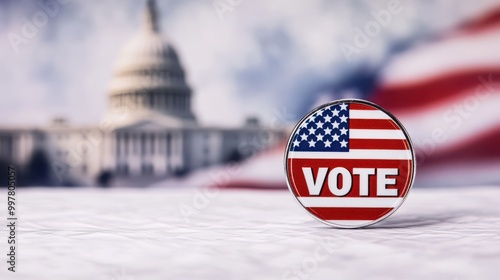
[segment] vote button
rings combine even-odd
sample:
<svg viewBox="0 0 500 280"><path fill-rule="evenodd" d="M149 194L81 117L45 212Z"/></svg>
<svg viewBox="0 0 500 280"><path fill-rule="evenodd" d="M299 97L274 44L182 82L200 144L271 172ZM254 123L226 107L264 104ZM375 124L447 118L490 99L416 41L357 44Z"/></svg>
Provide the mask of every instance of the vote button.
<svg viewBox="0 0 500 280"><path fill-rule="evenodd" d="M285 155L285 167L289 189L303 208L314 217L325 224L342 228L356 228L368 226L387 218L401 206L408 194L414 180L416 168L414 151L409 135L400 122L392 115L377 105L367 101L355 99L344 99L321 105L310 112L296 125L290 136Z"/></svg>

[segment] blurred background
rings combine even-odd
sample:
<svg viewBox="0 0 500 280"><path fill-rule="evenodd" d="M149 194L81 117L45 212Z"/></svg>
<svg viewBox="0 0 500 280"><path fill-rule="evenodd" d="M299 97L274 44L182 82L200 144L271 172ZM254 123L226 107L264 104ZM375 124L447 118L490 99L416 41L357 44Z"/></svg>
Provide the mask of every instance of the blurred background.
<svg viewBox="0 0 500 280"><path fill-rule="evenodd" d="M282 159L288 135L296 122L317 105L340 98L363 98L377 103L398 117L409 132L417 151L417 186L429 187L500 184L500 3L491 0L471 1L260 1L226 0L155 1L1 0L0 5L0 90L0 162L2 167L12 164L18 168L20 185L45 186L73 186L77 185L195 187L208 183L226 188L286 188Z"/></svg>

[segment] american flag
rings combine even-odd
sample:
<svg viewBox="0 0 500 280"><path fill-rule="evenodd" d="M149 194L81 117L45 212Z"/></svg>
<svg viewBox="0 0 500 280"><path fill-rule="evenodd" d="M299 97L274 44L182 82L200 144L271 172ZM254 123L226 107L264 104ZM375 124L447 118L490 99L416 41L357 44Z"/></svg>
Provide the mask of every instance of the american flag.
<svg viewBox="0 0 500 280"><path fill-rule="evenodd" d="M500 180L500 57L500 7L478 18L471 20L433 40L395 56L381 74L380 83L370 99L390 111L405 125L412 137L416 148L419 173L416 184L427 186L445 186L489 184L498 184Z"/></svg>
<svg viewBox="0 0 500 280"><path fill-rule="evenodd" d="M415 147L418 172L415 185L427 187L490 184L498 184L500 180L500 121L500 43L500 6L469 21L449 30L425 43L421 43L394 56L381 71L378 83L372 94L368 95L367 99L385 108L399 119L408 131ZM240 174L234 177L227 187L286 188L282 159L285 148L285 142L273 149L255 157L242 164ZM351 150L359 139L350 138L348 146Z"/></svg>
<svg viewBox="0 0 500 280"><path fill-rule="evenodd" d="M348 101L348 102L329 104L304 119L294 131L287 155L288 175L290 188L302 205L315 216L330 223L348 227L371 224L372 222L388 215L400 205L410 186L413 178L413 156L409 142L403 130L388 114L368 104ZM326 174L337 167L344 168L346 173L332 178ZM335 193L330 185L335 185L337 189L344 189L345 191Z"/></svg>

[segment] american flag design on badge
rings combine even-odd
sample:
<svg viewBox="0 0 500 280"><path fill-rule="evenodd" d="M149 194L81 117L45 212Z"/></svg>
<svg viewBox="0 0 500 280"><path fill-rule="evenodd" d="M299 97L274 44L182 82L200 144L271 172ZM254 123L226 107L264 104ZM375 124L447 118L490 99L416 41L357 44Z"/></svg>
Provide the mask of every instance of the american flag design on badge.
<svg viewBox="0 0 500 280"><path fill-rule="evenodd" d="M364 227L378 222L393 213L403 202L413 183L415 172L414 154L410 138L400 122L375 104L366 101L349 99L336 101L319 107L312 111L297 124L289 139L285 159L286 170L289 188L302 206L317 219L329 225L346 228Z"/></svg>

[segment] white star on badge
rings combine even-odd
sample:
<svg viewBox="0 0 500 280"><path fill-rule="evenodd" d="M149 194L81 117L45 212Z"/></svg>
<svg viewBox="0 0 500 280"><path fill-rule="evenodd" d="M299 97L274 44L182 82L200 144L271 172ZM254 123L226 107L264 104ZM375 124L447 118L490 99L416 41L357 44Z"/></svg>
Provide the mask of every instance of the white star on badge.
<svg viewBox="0 0 500 280"><path fill-rule="evenodd" d="M339 135L335 134L332 136L334 141L339 141Z"/></svg>
<svg viewBox="0 0 500 280"><path fill-rule="evenodd" d="M339 129L337 128L339 128L339 124L336 120L333 124L332 122L333 128Z"/></svg>
<svg viewBox="0 0 500 280"><path fill-rule="evenodd" d="M325 129L324 130L326 135L330 135L332 130L333 129L327 128Z"/></svg>
<svg viewBox="0 0 500 280"><path fill-rule="evenodd" d="M316 143L314 140L310 140L309 143L309 147L314 147Z"/></svg>
<svg viewBox="0 0 500 280"><path fill-rule="evenodd" d="M328 140L324 142L326 148L327 147L331 147L332 142Z"/></svg>
<svg viewBox="0 0 500 280"><path fill-rule="evenodd" d="M324 117L324 118L326 122L330 122L332 117L327 115L327 116Z"/></svg>
<svg viewBox="0 0 500 280"><path fill-rule="evenodd" d="M338 115L340 111L339 112L336 108L332 111L333 115L334 116L338 116Z"/></svg>
<svg viewBox="0 0 500 280"><path fill-rule="evenodd" d="M320 121L316 123L318 128L322 128L322 127L324 123L323 123Z"/></svg>
<svg viewBox="0 0 500 280"><path fill-rule="evenodd" d="M316 130L315 128L309 128L308 130L311 135L314 135Z"/></svg>
<svg viewBox="0 0 500 280"><path fill-rule="evenodd" d="M344 103L340 105L342 111L343 110L347 110L347 104Z"/></svg>
<svg viewBox="0 0 500 280"><path fill-rule="evenodd" d="M317 136L317 140L319 141L323 141L324 134L323 136L320 132L320 134L316 135Z"/></svg>
<svg viewBox="0 0 500 280"><path fill-rule="evenodd" d="M293 143L294 147L298 147L300 143L301 142L296 139Z"/></svg>
<svg viewBox="0 0 500 280"><path fill-rule="evenodd" d="M342 123L343 122L347 122L348 117L347 117L343 115L343 116L340 117Z"/></svg>
<svg viewBox="0 0 500 280"><path fill-rule="evenodd" d="M343 140L340 142L342 148L343 147L347 147L347 143L349 143L344 140Z"/></svg>
<svg viewBox="0 0 500 280"><path fill-rule="evenodd" d="M341 130L340 128L341 134L342 135L347 135L347 132L348 130L344 128L342 128Z"/></svg>
<svg viewBox="0 0 500 280"><path fill-rule="evenodd" d="M302 141L307 141L308 134L307 136L304 132L301 136L300 134L301 140Z"/></svg>

